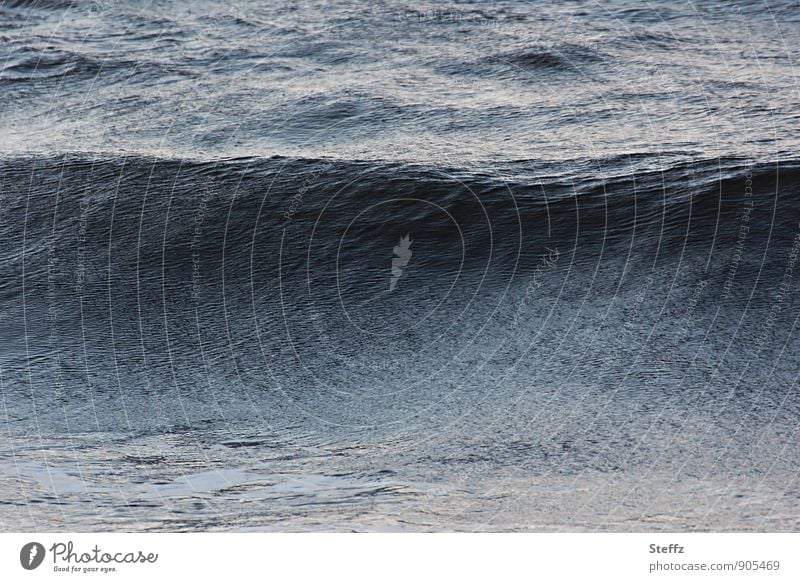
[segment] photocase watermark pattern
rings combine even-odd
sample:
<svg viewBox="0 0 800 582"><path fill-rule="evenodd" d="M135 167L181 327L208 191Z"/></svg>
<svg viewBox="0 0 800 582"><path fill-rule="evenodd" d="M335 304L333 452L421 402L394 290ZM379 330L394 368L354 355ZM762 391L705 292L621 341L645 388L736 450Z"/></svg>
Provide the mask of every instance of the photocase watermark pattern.
<svg viewBox="0 0 800 582"><path fill-rule="evenodd" d="M291 198L287 208L283 213L283 217L287 220L292 220L295 214L303 204L304 198L310 189L316 185L322 176L332 168L334 164L333 162L327 162L317 167L306 176L295 194Z"/></svg>
<svg viewBox="0 0 800 582"><path fill-rule="evenodd" d="M395 256L392 260L391 273L389 284L389 291L394 291L398 282L403 275L403 270L408 264L413 253L410 248L412 241L409 234L400 239L399 243L392 249Z"/></svg>
<svg viewBox="0 0 800 582"><path fill-rule="evenodd" d="M519 324L524 313L528 308L531 302L536 295L538 289L542 287L543 283L541 279L545 272L556 268L560 253L557 248L555 249L546 248L548 253L541 255L532 276L525 289L525 294L517 307L511 324L512 328L516 328Z"/></svg>
<svg viewBox="0 0 800 582"><path fill-rule="evenodd" d="M735 277L742 259L745 248L746 242L749 236L751 215L754 208L753 194L752 171L748 168L745 178L744 196L742 213L739 219L741 223L737 231L737 238L727 275L722 292L723 299L729 298L734 284Z"/></svg>
<svg viewBox="0 0 800 582"><path fill-rule="evenodd" d="M509 17L491 17L479 12L470 12L451 9L432 9L423 11L413 10L403 13L402 19L410 23L429 23L454 24L464 26L473 26L481 28L498 30L524 26L524 22L520 19Z"/></svg>
<svg viewBox="0 0 800 582"><path fill-rule="evenodd" d="M203 234L203 225L206 219L209 203L213 196L213 192L210 188L206 188L200 197L198 205L194 216L191 243L190 242L192 265L192 279L191 294L193 301L197 303L200 300L202 291L201 256L199 249Z"/></svg>

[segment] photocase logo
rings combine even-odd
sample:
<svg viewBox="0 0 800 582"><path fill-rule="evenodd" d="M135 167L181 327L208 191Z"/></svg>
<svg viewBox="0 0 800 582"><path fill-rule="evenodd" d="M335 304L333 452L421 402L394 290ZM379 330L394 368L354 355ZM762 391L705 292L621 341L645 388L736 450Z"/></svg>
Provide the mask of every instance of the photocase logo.
<svg viewBox="0 0 800 582"><path fill-rule="evenodd" d="M33 570L40 566L45 557L45 549L43 545L37 542L30 542L23 546L20 552L20 562L23 568L27 570Z"/></svg>
<svg viewBox="0 0 800 582"><path fill-rule="evenodd" d="M394 255L396 255L392 260L392 275L390 279L389 290L393 291L398 281L403 276L403 270L401 269L407 265L412 255L410 248L413 241L410 239L410 235L401 238L399 244L393 248Z"/></svg>

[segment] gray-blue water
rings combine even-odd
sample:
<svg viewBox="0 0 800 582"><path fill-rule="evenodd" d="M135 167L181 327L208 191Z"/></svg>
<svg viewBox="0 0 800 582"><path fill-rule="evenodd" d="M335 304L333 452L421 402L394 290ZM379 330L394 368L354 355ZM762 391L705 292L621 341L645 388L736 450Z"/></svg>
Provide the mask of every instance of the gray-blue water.
<svg viewBox="0 0 800 582"><path fill-rule="evenodd" d="M278 530L797 531L800 520L799 429L800 135L800 5L791 1L739 2L436 2L72 2L0 2L0 531Z"/></svg>

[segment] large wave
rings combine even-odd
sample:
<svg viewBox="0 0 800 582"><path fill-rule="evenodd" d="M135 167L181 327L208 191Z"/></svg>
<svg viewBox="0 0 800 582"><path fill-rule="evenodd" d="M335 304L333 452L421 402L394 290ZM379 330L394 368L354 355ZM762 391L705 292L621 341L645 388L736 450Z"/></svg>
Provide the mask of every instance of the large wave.
<svg viewBox="0 0 800 582"><path fill-rule="evenodd" d="M482 171L385 162L271 158L203 161L74 154L65 156L11 158L3 160L3 319L5 383L19 391L51 383L55 372L65 398L85 399L87 385L98 391L178 390L189 395L235 388L261 396L275 390L296 393L307 408L351 420L364 413L330 403L331 394L361 395L375 386L411 386L420 392L401 407L407 413L443 385L459 385L466 356L474 367L519 374L534 367L531 354L559 346L561 366L585 367L589 352L610 350L622 328L629 333L626 350L646 339L654 350L683 351L710 317L721 341L744 341L740 350L759 358L779 348L776 322L790 319L789 296L776 300L794 250L800 216L793 202L799 175L796 161L750 165L743 159L712 160L661 168L650 159L573 163L570 176L525 160ZM414 254L391 289L393 249L406 236ZM609 372L615 379L642 356L617 354ZM760 323L742 329L736 318L748 316ZM138 405L153 405L153 400L131 399ZM154 414L136 417L146 425Z"/></svg>

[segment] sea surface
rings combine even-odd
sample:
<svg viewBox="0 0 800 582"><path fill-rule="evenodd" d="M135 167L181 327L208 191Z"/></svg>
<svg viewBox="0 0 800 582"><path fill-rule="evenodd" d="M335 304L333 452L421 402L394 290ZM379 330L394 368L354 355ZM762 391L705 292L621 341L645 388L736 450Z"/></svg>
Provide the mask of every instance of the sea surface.
<svg viewBox="0 0 800 582"><path fill-rule="evenodd" d="M0 1L0 531L798 531L800 527L800 83L800 5L795 1L350 2L340 1Z"/></svg>

